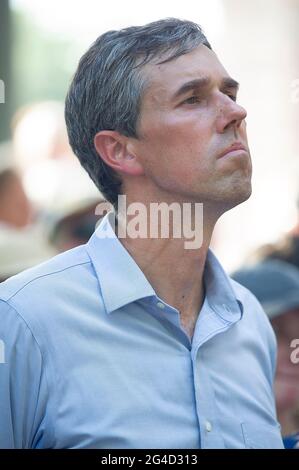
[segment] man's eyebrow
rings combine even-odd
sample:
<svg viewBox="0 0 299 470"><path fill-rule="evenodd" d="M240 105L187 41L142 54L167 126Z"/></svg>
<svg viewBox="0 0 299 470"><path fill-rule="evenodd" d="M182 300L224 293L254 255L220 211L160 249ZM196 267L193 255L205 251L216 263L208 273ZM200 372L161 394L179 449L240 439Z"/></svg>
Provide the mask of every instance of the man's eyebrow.
<svg viewBox="0 0 299 470"><path fill-rule="evenodd" d="M202 78L195 79L185 83L175 92L172 98L174 100L187 93L192 90L199 90L207 87L210 85L211 81L209 77L200 77ZM230 77L226 77L221 80L220 88L221 90L230 88L239 89L239 83L234 79Z"/></svg>
<svg viewBox="0 0 299 470"><path fill-rule="evenodd" d="M210 79L207 77L200 77L202 78L195 79L185 83L175 92L172 98L172 99L176 99L190 91L195 89L198 90L201 88L203 88L207 87L210 83Z"/></svg>
<svg viewBox="0 0 299 470"><path fill-rule="evenodd" d="M232 88L236 89L236 91L238 90L240 85L239 84L236 80L230 77L226 77L222 79L220 88L221 90L223 89Z"/></svg>

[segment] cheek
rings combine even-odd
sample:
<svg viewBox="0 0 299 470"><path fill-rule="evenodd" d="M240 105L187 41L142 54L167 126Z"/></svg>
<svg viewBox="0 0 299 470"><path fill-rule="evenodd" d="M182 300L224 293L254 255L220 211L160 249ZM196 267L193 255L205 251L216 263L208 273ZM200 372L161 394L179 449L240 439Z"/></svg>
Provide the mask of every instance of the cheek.
<svg viewBox="0 0 299 470"><path fill-rule="evenodd" d="M195 111L186 116L180 112L169 115L162 113L152 116L141 124L141 138L139 144L139 152L140 158L143 162L144 171L148 176L161 186L171 189L178 188L182 185L182 189L186 187L186 182L190 186L198 185L198 180L205 181L209 180L214 173L215 167L213 160L214 153L212 149L214 131L213 125L212 116L199 117L199 113Z"/></svg>
<svg viewBox="0 0 299 470"><path fill-rule="evenodd" d="M190 120L183 122L173 118L171 121L157 122L155 126L151 128L145 137L146 147L146 154L151 156L154 159L158 159L160 163L170 164L175 162L176 165L186 166L189 162L196 165L196 162L204 162L206 157L211 139L211 136L206 122L195 122Z"/></svg>

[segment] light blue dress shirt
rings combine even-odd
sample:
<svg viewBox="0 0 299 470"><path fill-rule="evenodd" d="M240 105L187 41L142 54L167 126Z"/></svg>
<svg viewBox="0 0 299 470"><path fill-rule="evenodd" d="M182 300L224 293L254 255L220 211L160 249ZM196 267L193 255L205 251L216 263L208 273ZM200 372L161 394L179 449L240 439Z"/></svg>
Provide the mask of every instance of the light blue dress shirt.
<svg viewBox="0 0 299 470"><path fill-rule="evenodd" d="M1 343L0 384L0 448L175 448L179 449L216 448L284 448L276 416L272 389L276 351L275 337L261 306L250 292L229 278L213 254L209 250L204 275L206 295L191 342L181 326L179 312L159 298L140 269L112 231L108 213L87 244L59 255L47 262L13 277L0 286L0 339Z"/></svg>

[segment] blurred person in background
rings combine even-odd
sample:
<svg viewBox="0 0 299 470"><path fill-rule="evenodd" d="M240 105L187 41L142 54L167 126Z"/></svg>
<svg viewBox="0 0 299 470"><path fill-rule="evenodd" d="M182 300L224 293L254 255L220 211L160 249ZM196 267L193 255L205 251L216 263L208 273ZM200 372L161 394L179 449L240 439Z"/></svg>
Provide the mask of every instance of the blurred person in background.
<svg viewBox="0 0 299 470"><path fill-rule="evenodd" d="M59 215L65 206L74 205L82 199L99 197L99 193L81 167L74 155L68 141L64 116L64 107L62 103L55 101L46 101L31 104L19 109L14 116L12 124L13 136L13 141L16 163L21 175L26 192L30 199L41 212L55 215Z"/></svg>
<svg viewBox="0 0 299 470"><path fill-rule="evenodd" d="M13 133L13 141L16 164L22 179L23 184L29 197L37 212L40 220L46 228L49 239L55 250L61 252L87 242L93 231L98 219L93 211L97 203L103 199L81 167L78 161L74 156L68 141L64 116L64 107L62 103L55 101L45 101L31 104L19 109L14 116L12 125Z"/></svg>
<svg viewBox="0 0 299 470"><path fill-rule="evenodd" d="M13 148L11 142L5 142L0 144L0 202L0 225L17 229L23 228L27 226L31 223L33 215L33 210L30 202L25 192L23 184L20 176L16 170L13 155Z"/></svg>
<svg viewBox="0 0 299 470"><path fill-rule="evenodd" d="M245 267L232 274L233 278L251 291L261 303L269 318L276 335L278 346L277 367L274 386L278 418L281 425L286 448L299 448L299 363L292 358L293 347L299 347L299 269L286 262L278 260L268 260L249 267ZM299 350L297 355L299 359Z"/></svg>
<svg viewBox="0 0 299 470"><path fill-rule="evenodd" d="M75 247L79 245L87 243L88 239L90 238L101 218L97 216L96 211L97 205L103 200L99 197L95 198L82 198L82 199L60 206L53 216L49 233L49 239L58 252L60 253Z"/></svg>
<svg viewBox="0 0 299 470"><path fill-rule="evenodd" d="M49 246L47 239L47 235L42 226L37 221L34 208L26 194L20 175L16 168L13 151L13 147L11 142L5 142L0 144L0 251L0 282L23 270L48 259L57 252Z"/></svg>

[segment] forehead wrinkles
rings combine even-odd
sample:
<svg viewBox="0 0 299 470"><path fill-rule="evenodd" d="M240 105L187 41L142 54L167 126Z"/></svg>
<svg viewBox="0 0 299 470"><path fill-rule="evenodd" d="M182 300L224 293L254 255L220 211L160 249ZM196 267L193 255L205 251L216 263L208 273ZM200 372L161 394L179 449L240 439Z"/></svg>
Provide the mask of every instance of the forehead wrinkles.
<svg viewBox="0 0 299 470"><path fill-rule="evenodd" d="M146 109L148 110L153 109L157 112L157 109L162 109L168 106L171 102L171 97L179 85L185 78L197 76L200 74L192 70L188 71L188 68L181 74L178 66L165 67L167 63L165 64L153 64L146 72L146 81L143 94L141 101L141 109Z"/></svg>
<svg viewBox="0 0 299 470"><path fill-rule="evenodd" d="M158 103L162 106L169 102L173 94L184 82L202 78L203 77L210 77L212 81L217 80L225 76L229 76L222 64L217 57L215 53L204 46L199 46L188 53L178 57L173 60L162 64L155 62L149 62L143 67L142 74L146 82L142 99L142 103L147 107L152 104L157 105Z"/></svg>

